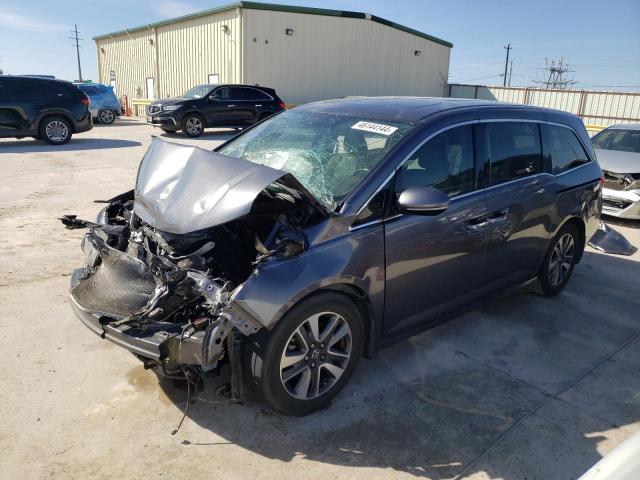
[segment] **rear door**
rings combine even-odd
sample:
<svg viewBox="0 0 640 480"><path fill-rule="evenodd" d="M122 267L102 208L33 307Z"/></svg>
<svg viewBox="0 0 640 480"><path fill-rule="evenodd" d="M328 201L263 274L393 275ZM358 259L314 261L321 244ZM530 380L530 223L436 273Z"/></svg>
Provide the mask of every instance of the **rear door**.
<svg viewBox="0 0 640 480"><path fill-rule="evenodd" d="M243 106L241 102L238 98L241 94L236 87L231 87L226 86L216 88L211 94L206 106L206 115L207 125L211 127L243 126L247 115L245 111L243 114Z"/></svg>
<svg viewBox="0 0 640 480"><path fill-rule="evenodd" d="M392 214L385 222L386 275L384 328L386 336L393 336L452 312L479 298L477 288L482 275L486 233L484 218L487 214L483 190L478 188L478 170L475 166L474 144L475 126L463 125L445 131L432 138L415 152L398 172L395 179L395 199L405 189L411 186L434 186L450 196L450 208L438 215Z"/></svg>
<svg viewBox="0 0 640 480"><path fill-rule="evenodd" d="M488 154L490 186L487 190L486 200L489 213L488 238L483 283L485 289L489 291L502 289L535 276L541 265L548 246L549 230L555 205L555 178L546 172L542 154L541 125L535 121L501 120L497 121L489 119L482 126L483 151Z"/></svg>
<svg viewBox="0 0 640 480"><path fill-rule="evenodd" d="M25 128L26 123L24 117L24 113L18 103L18 94L17 90L19 79L3 78L0 77L0 135L5 136L10 136L17 130Z"/></svg>
<svg viewBox="0 0 640 480"><path fill-rule="evenodd" d="M272 107L273 97L258 89L247 87L243 89L243 95L246 102L246 106L252 110L252 118L249 120L253 123L257 122L263 114L267 114L272 113Z"/></svg>
<svg viewBox="0 0 640 480"><path fill-rule="evenodd" d="M45 99L49 93L46 83L35 80L18 78L0 78L0 125L3 135L11 135L14 131L16 134L33 132L34 122L40 113L45 107Z"/></svg>

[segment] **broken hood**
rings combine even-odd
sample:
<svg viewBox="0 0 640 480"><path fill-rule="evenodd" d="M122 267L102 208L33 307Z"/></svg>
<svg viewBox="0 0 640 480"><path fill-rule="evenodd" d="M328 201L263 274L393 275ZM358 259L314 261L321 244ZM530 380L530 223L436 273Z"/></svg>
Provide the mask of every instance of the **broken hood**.
<svg viewBox="0 0 640 480"><path fill-rule="evenodd" d="M616 173L640 173L640 153L622 151L599 149L595 149L597 160L603 170Z"/></svg>
<svg viewBox="0 0 640 480"><path fill-rule="evenodd" d="M328 210L321 204L289 173L240 159L230 157L196 147L167 142L155 137L140 164L135 189L134 211L142 220L158 230L176 234L184 234L220 225L248 214L257 196L271 184L276 183L285 188L295 201L307 202L324 215L329 215Z"/></svg>

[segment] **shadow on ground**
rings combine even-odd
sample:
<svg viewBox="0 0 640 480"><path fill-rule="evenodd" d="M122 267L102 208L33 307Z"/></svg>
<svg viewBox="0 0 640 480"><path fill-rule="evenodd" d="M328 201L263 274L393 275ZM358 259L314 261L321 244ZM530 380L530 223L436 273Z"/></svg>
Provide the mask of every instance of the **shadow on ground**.
<svg viewBox="0 0 640 480"><path fill-rule="evenodd" d="M200 401L190 406L187 418L218 436L262 456L287 462L300 456L326 463L354 467L389 468L427 478L457 478L484 471L492 478L515 479L577 478L601 458L597 448L608 430L640 421L640 329L637 314L640 309L640 262L587 252L567 288L554 299L520 292L489 303L443 325L384 350L371 360L362 360L350 382L329 409L303 418L281 417L250 400L244 404L208 404ZM159 384L180 411L184 408L186 392L165 379ZM218 402L222 400L212 392L226 379L209 379L201 397ZM220 443L184 436L181 444L187 448L203 448Z"/></svg>
<svg viewBox="0 0 640 480"><path fill-rule="evenodd" d="M194 138L188 137L179 132L163 132L160 130L160 136L169 139L196 141L205 141L216 140L227 141L242 132L231 129L220 129L218 130L205 130L201 136Z"/></svg>
<svg viewBox="0 0 640 480"><path fill-rule="evenodd" d="M0 153L22 153L45 152L61 152L104 149L123 148L141 146L140 142L127 140L109 139L83 138L74 136L67 144L61 145L50 145L43 141L32 139L28 139L0 142Z"/></svg>
<svg viewBox="0 0 640 480"><path fill-rule="evenodd" d="M625 219L603 215L602 219L604 222L613 226L622 226L635 229L640 229L640 220L635 220Z"/></svg>

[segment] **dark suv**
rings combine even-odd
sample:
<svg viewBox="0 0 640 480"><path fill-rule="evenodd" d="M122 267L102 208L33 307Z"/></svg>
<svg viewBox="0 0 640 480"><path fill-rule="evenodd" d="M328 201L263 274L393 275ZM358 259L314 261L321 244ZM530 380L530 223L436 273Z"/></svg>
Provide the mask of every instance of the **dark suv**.
<svg viewBox="0 0 640 480"><path fill-rule="evenodd" d="M197 137L201 135L205 127L221 127L242 128L250 126L268 117L285 109L285 104L277 95L274 89L260 86L204 84L194 87L178 98L157 100L149 106L147 122L167 132L175 132L180 130L189 137Z"/></svg>
<svg viewBox="0 0 640 480"><path fill-rule="evenodd" d="M72 83L66 81L22 76L0 76L0 137L11 137L22 138L28 136L43 140L54 145L59 145L67 143L73 134L86 131L92 129L92 121L89 109L90 101L86 94L77 89Z"/></svg>
<svg viewBox="0 0 640 480"><path fill-rule="evenodd" d="M420 98L354 98L301 105L265 121L228 141L212 152L155 138L139 167L135 188L112 199L99 215L97 223L63 218L69 228L89 228L83 244L86 263L71 278L71 304L80 319L96 334L136 354L147 367L169 376L184 376L196 383L226 363L230 365L232 394L239 399L249 388L277 411L299 415L323 408L346 383L361 355L372 355L378 348L435 325L485 299L523 283L536 282L540 292L549 296L559 293L568 282L598 224L602 202L601 170L581 119L565 112L494 102Z"/></svg>

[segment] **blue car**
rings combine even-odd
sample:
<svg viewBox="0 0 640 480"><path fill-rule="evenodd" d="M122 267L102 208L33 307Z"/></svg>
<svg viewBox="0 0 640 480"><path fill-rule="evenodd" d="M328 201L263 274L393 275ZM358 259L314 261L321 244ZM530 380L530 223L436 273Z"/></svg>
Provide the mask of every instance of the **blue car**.
<svg viewBox="0 0 640 480"><path fill-rule="evenodd" d="M103 124L111 124L115 121L116 117L121 115L121 109L120 104L112 86L96 83L76 83L75 85L91 99L90 110L93 117Z"/></svg>

